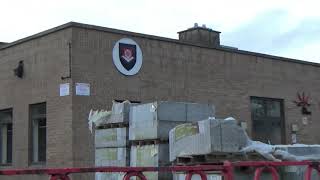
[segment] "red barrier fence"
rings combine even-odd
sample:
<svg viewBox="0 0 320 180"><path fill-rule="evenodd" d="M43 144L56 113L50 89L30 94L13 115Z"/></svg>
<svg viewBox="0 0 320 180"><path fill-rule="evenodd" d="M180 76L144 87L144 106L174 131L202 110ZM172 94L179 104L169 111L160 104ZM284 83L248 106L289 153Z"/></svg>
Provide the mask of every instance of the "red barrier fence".
<svg viewBox="0 0 320 180"><path fill-rule="evenodd" d="M50 176L50 180L72 180L69 176L71 174L81 173L104 172L121 172L125 173L124 180L128 180L132 177L140 177L141 180L147 180L143 173L144 172L185 172L186 176L185 180L191 180L192 176L196 174L200 176L202 180L207 180L206 172L213 171L223 174L225 180L234 180L233 168L238 167L251 167L255 168L254 176L254 180L259 180L262 172L270 172L272 176L273 180L279 180L279 175L276 167L285 166L307 166L304 180L311 180L312 170L316 170L320 177L320 169L319 162L306 161L298 162L287 161L281 162L259 161L254 161L232 162L226 161L221 164L206 165L186 166L155 167L101 167L79 168L53 168L31 169L20 169L0 170L0 175L5 175L10 176L19 175L46 174Z"/></svg>

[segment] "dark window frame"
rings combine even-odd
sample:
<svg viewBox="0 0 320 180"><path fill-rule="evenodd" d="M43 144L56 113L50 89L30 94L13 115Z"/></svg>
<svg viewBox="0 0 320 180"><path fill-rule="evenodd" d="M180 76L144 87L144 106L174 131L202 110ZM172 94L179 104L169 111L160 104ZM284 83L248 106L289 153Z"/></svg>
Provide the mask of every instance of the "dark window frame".
<svg viewBox="0 0 320 180"><path fill-rule="evenodd" d="M29 127L30 131L29 136L30 141L29 142L29 156L30 158L29 162L32 164L45 164L47 160L47 110L47 106L46 102L41 102L43 103L30 104L29 107ZM33 114L33 110L40 107L39 108L44 108L44 114ZM37 153L35 153L35 139L37 139ZM35 136L35 131L34 126L36 125L37 127L37 137L33 137ZM39 133L44 131L39 131L44 128L45 129L43 134L42 139ZM42 123L44 120L45 124L44 126L39 126L39 124L42 120ZM44 142L44 144L43 145L40 141L41 138ZM37 157L35 158L34 154L37 154ZM40 106L45 106L43 107Z"/></svg>
<svg viewBox="0 0 320 180"><path fill-rule="evenodd" d="M252 137L255 137L254 126L253 128L254 119L254 115L251 108L252 108L251 105L253 99L258 99L264 101L275 101L280 102L280 117L282 117L281 122L280 120L281 136L281 142L282 144L286 144L286 135L287 131L286 128L285 124L286 125L285 108L285 100L280 98L261 97L259 96L250 96L250 104L251 122L251 131ZM265 112L267 111L266 109Z"/></svg>
<svg viewBox="0 0 320 180"><path fill-rule="evenodd" d="M9 112L11 117L11 118L10 122L4 122L2 123L0 118L0 144L0 166L8 166L12 165L13 153L13 108L6 108L8 109L4 109L0 110L0 114L2 111L2 113ZM3 156L2 149L3 151L2 142L3 138L2 137L2 132L3 124L5 124L6 128L6 149L6 154L5 156L6 162L3 162Z"/></svg>

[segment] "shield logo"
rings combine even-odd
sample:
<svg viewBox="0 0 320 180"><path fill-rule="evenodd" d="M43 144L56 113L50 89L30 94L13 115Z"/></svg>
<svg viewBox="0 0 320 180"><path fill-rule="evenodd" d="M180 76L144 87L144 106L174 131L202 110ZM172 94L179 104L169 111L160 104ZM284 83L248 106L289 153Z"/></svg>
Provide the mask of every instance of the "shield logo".
<svg viewBox="0 0 320 180"><path fill-rule="evenodd" d="M135 66L136 62L136 45L132 44L119 43L119 57L120 61L124 68L128 70L129 71Z"/></svg>
<svg viewBox="0 0 320 180"><path fill-rule="evenodd" d="M134 40L127 38L122 38L116 42L112 51L113 62L118 71L125 75L129 76L134 75L138 73L142 66L143 58L142 52L140 47Z"/></svg>

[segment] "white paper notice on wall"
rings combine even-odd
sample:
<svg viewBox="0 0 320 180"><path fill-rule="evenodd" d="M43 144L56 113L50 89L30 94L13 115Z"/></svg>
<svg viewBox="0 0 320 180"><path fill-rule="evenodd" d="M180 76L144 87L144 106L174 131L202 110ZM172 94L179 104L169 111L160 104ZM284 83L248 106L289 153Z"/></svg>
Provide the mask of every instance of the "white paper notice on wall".
<svg viewBox="0 0 320 180"><path fill-rule="evenodd" d="M86 83L76 83L76 95L83 96L90 96L90 84Z"/></svg>
<svg viewBox="0 0 320 180"><path fill-rule="evenodd" d="M60 96L66 96L70 95L70 84L68 83L63 83L65 84L60 84L60 87L59 92Z"/></svg>

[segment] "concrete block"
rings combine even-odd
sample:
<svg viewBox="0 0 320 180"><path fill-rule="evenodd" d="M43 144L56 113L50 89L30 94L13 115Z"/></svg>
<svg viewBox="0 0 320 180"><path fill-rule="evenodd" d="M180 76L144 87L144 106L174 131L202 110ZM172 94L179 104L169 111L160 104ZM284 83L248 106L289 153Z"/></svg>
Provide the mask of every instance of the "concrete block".
<svg viewBox="0 0 320 180"><path fill-rule="evenodd" d="M115 147L126 147L128 144L128 128L112 128L110 129L99 129L95 130L95 146L96 148Z"/></svg>
<svg viewBox="0 0 320 180"><path fill-rule="evenodd" d="M95 150L95 165L98 166L128 166L129 164L129 160L130 150L127 148L99 148Z"/></svg>
<svg viewBox="0 0 320 180"><path fill-rule="evenodd" d="M116 123L129 122L129 114L131 103L127 101L120 103L114 101L112 107L112 113L110 117L107 122L110 123Z"/></svg>
<svg viewBox="0 0 320 180"><path fill-rule="evenodd" d="M248 139L242 127L239 127L236 123L236 121L222 121L221 126L221 137L222 151L225 152L235 152L240 151L243 146L247 144Z"/></svg>
<svg viewBox="0 0 320 180"><path fill-rule="evenodd" d="M180 124L190 121L199 121L214 115L214 107L210 105L206 104L187 103L181 102L170 102L160 101L146 104L138 105L131 107L130 116L129 139L132 140L157 139L168 139L169 134L169 130Z"/></svg>
<svg viewBox="0 0 320 180"><path fill-rule="evenodd" d="M162 166L168 166L169 164L169 156L168 158L169 150L169 145L167 144L155 144L153 145L135 146L131 146L130 161L130 166L135 167L140 166L144 167L145 166L153 166L157 167ZM153 172L144 173L148 180L172 180L172 173L164 172L155 173Z"/></svg>
<svg viewBox="0 0 320 180"><path fill-rule="evenodd" d="M176 157L180 157L196 155L202 155L216 153L233 153L237 152L247 144L248 138L245 131L239 126L237 124L235 120L213 119L208 119L195 123L191 123L183 124L179 125L170 131L169 137L170 149L170 161L174 161Z"/></svg>

